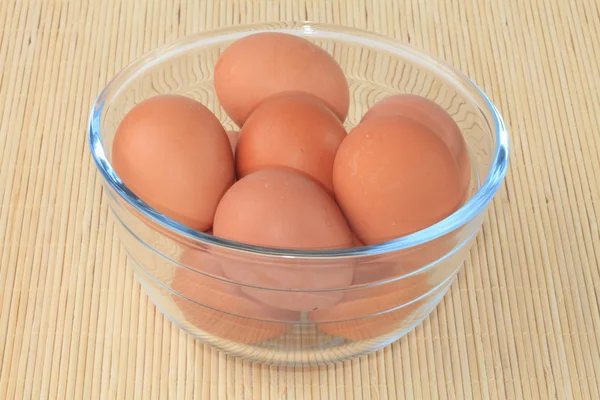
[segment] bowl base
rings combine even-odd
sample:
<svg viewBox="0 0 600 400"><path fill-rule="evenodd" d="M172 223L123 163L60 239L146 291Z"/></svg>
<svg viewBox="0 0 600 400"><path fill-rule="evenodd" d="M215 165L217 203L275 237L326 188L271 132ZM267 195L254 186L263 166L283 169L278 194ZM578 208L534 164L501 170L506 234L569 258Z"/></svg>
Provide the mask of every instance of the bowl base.
<svg viewBox="0 0 600 400"><path fill-rule="evenodd" d="M135 265L134 273L136 278L154 305L163 314L175 325L194 338L226 354L241 358L249 361L277 366L292 367L311 367L337 363L369 354L378 350L400 339L419 325L435 308L455 279L455 275L442 286L428 304L426 308L419 313L418 317L411 320L409 324L387 334L369 340L352 341L327 335L317 335L326 340L320 340L312 346L301 343L301 339L304 335L298 330L309 329L318 329L313 326L296 325L283 338L279 338L269 345L270 341L260 344L247 344L236 342L218 337L185 322L185 318L179 316L176 305L172 310L168 310L163 306L165 296L160 293L163 289L154 282L145 279L143 272L137 270L138 264L132 260ZM294 343L293 336L299 339L295 350L292 346L282 349L277 343Z"/></svg>

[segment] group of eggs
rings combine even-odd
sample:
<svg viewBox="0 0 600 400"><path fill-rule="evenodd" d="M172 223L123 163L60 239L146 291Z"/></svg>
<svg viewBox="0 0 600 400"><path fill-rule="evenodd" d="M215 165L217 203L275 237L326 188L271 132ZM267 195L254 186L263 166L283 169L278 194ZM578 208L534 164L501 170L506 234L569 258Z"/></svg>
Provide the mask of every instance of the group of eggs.
<svg viewBox="0 0 600 400"><path fill-rule="evenodd" d="M450 115L434 102L419 96L407 94L393 95L378 102L365 114L359 124L348 133L343 125L349 110L350 98L347 80L341 68L328 52L307 40L293 35L271 32L250 35L233 42L220 56L214 71L215 90L221 106L241 131L226 131L212 112L196 100L178 95L160 95L146 99L129 111L118 127L112 147L112 164L117 174L132 192L161 213L191 228L234 241L272 248L313 250L346 248L375 244L416 232L440 221L461 207L467 197L471 173L466 145L459 128ZM351 319L352 307L339 298L318 305L312 298L289 307L277 299L252 294L182 269L172 282L174 289L199 303L234 314L265 320L298 320L298 311L327 311L343 319ZM219 325L218 334L234 340L256 342L281 334L280 329L266 329L264 325L251 327L252 320L229 322L223 314L191 312L190 305L181 306L195 324L214 331ZM222 274L221 267L206 255L190 255L190 260L206 272ZM228 277L247 285L261 286L260 273L238 274ZM332 335L356 338L356 327L333 327ZM296 277L283 273L274 282L288 282L278 289L294 289ZM357 283L346 275L329 286ZM323 281L317 270L308 280Z"/></svg>

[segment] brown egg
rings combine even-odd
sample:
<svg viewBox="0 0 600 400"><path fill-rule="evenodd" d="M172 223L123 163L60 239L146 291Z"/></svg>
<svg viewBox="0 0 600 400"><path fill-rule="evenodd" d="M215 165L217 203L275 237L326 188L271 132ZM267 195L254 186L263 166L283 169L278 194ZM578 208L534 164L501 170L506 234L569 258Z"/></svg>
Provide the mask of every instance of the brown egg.
<svg viewBox="0 0 600 400"><path fill-rule="evenodd" d="M289 169L262 170L246 176L234 184L223 197L216 211L213 229L215 235L224 238L254 245L287 249L335 249L349 247L352 242L352 234L340 210L334 201L316 182L304 175Z"/></svg>
<svg viewBox="0 0 600 400"><path fill-rule="evenodd" d="M234 184L221 200L215 216L214 234L220 237L253 245L287 249L333 249L348 248L352 246L352 234L343 215L334 201L319 184L304 175L291 170L262 170L246 176ZM285 292L280 290L293 290L300 291L323 290L347 287L352 282L352 267L350 263L327 265L317 260L309 265L292 259L281 258L274 260L269 258L252 260L242 256L238 261L223 262L223 268L227 276L239 283L264 288L279 289L280 291L244 288L245 293L274 307L300 311L305 311L327 307L339 300L342 294L333 292L311 293Z"/></svg>
<svg viewBox="0 0 600 400"><path fill-rule="evenodd" d="M356 263L353 276L353 285L360 285L390 280L416 271L426 267L433 263L442 262L452 268L457 267L466 257L465 250L468 251L468 246L463 246L456 255L454 251L465 239L461 237L462 228L456 230L431 241L396 252L384 261L378 260L371 262ZM436 277L441 276L444 278L449 273L447 268L442 270L438 267L433 267L440 271L435 273Z"/></svg>
<svg viewBox="0 0 600 400"><path fill-rule="evenodd" d="M248 286L242 287L242 292L268 306L285 310L305 312L328 308L337 303L342 297L343 293L340 289L347 288L352 283L352 264L338 264L300 263L293 260L282 259L277 262L250 260L229 261L223 264L223 269L227 277L234 281Z"/></svg>
<svg viewBox="0 0 600 400"><path fill-rule="evenodd" d="M239 139L239 132L234 130L227 130L226 133L231 145L233 155L234 154L235 156L236 149Z"/></svg>
<svg viewBox="0 0 600 400"><path fill-rule="evenodd" d="M309 313L309 320L317 323L320 330L330 335L353 340L365 340L389 334L401 328L408 327L414 319L414 315L424 305L424 300L419 298L432 289L424 275L417 275L381 285L347 291L342 301L329 308Z"/></svg>
<svg viewBox="0 0 600 400"><path fill-rule="evenodd" d="M239 178L259 170L282 166L291 168L307 174L321 184L329 191L333 193L332 180L332 171L334 159L338 148L346 135L344 126L331 110L313 96L301 93L288 93L272 96L260 104L247 120L242 129L236 153L236 171Z"/></svg>
<svg viewBox="0 0 600 400"><path fill-rule="evenodd" d="M209 251L189 247L184 249L179 259L179 263L190 269L201 272L208 275L223 278L224 276L218 257L208 252ZM228 289L229 289L229 286L223 286Z"/></svg>
<svg viewBox="0 0 600 400"><path fill-rule="evenodd" d="M175 293L171 296L180 310L189 323L206 332L221 338L243 343L259 343L282 335L288 331L291 326L288 322L299 321L299 313L274 309L259 303L245 296L238 287L232 284L194 272L184 268L177 268L171 286ZM185 253L182 259L182 264L189 265L194 269L217 276L223 275L217 260L208 253L197 251Z"/></svg>
<svg viewBox="0 0 600 400"><path fill-rule="evenodd" d="M234 181L234 168L233 157L227 135L217 119L207 108L193 99L176 95L162 95L147 99L135 106L125 117L118 127L113 144L111 162L116 172L128 188L152 207L169 217L194 229L204 231L211 227L215 210L222 196Z"/></svg>
<svg viewBox="0 0 600 400"><path fill-rule="evenodd" d="M323 49L303 38L285 33L265 32L244 37L232 43L222 54L215 67L215 89L220 102L227 113L240 128L257 105L270 96L284 91L300 91L312 94L321 99L338 117L342 121L346 118L349 107L349 90L345 75L333 57Z"/></svg>
<svg viewBox="0 0 600 400"><path fill-rule="evenodd" d="M353 247L362 247L365 245L362 242L354 232L353 233Z"/></svg>
<svg viewBox="0 0 600 400"><path fill-rule="evenodd" d="M455 121L445 109L433 101L421 96L410 94L400 94L387 97L375 104L363 117L362 121L385 116L396 116L410 118L424 125L439 136L449 149L455 160L459 170L462 189L467 196L470 183L471 175L471 167L466 142L457 123Z"/></svg>
<svg viewBox="0 0 600 400"><path fill-rule="evenodd" d="M335 196L353 230L365 244L374 244L400 237L423 229L442 220L458 209L463 202L464 196L456 163L444 142L426 127L410 119L398 117L382 117L369 119L359 124L344 140L339 148L334 164L333 177Z"/></svg>

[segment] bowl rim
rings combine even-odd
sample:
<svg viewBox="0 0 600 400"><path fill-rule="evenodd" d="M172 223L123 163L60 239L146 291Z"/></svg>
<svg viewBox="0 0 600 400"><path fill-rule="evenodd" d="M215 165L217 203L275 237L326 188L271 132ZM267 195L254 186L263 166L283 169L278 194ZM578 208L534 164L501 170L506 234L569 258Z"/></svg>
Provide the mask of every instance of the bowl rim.
<svg viewBox="0 0 600 400"><path fill-rule="evenodd" d="M186 36L158 47L131 62L109 80L95 100L89 117L87 134L89 147L96 165L105 181L118 196L143 215L169 232L201 246L216 246L223 249L265 256L295 258L326 259L381 255L411 248L434 240L460 228L472 220L488 206L502 184L508 168L509 152L509 136L503 120L496 107L482 90L469 78L459 70L429 53L393 38L361 29L341 25L303 21L298 22L258 23L218 28ZM482 104L491 117L487 122L495 134L496 146L493 159L486 178L477 191L462 207L444 219L417 232L377 244L351 248L319 250L304 250L273 248L247 244L222 238L190 228L160 213L138 197L120 180L106 156L101 136L101 116L108 96L115 97L132 81L149 69L176 55L200 47L220 42L233 40L258 32L278 32L336 40L350 41L393 53L403 58L415 60L421 67L428 68L441 75L466 97L471 98L482 112ZM115 89L114 84L121 79L125 81Z"/></svg>

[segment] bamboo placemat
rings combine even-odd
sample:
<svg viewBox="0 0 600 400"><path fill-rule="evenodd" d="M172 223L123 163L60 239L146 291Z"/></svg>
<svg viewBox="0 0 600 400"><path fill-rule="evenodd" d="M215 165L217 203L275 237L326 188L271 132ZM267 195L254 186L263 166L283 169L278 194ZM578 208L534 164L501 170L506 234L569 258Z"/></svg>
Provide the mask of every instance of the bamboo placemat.
<svg viewBox="0 0 600 400"><path fill-rule="evenodd" d="M0 11L0 399L27 398L123 398L314 399L479 398L600 399L600 243L598 223L600 212L600 5L596 0L412 1L303 0L237 1L49 1L1 0ZM85 140L86 121L92 100L104 84L127 62L167 41L204 29L248 22L304 19L355 26L390 35L444 58L472 77L496 103L510 128L512 149L510 170L457 282L436 310L408 336L373 355L334 366L305 369L289 369L255 365L226 356L189 338L165 319L149 301L134 278L117 238Z"/></svg>

